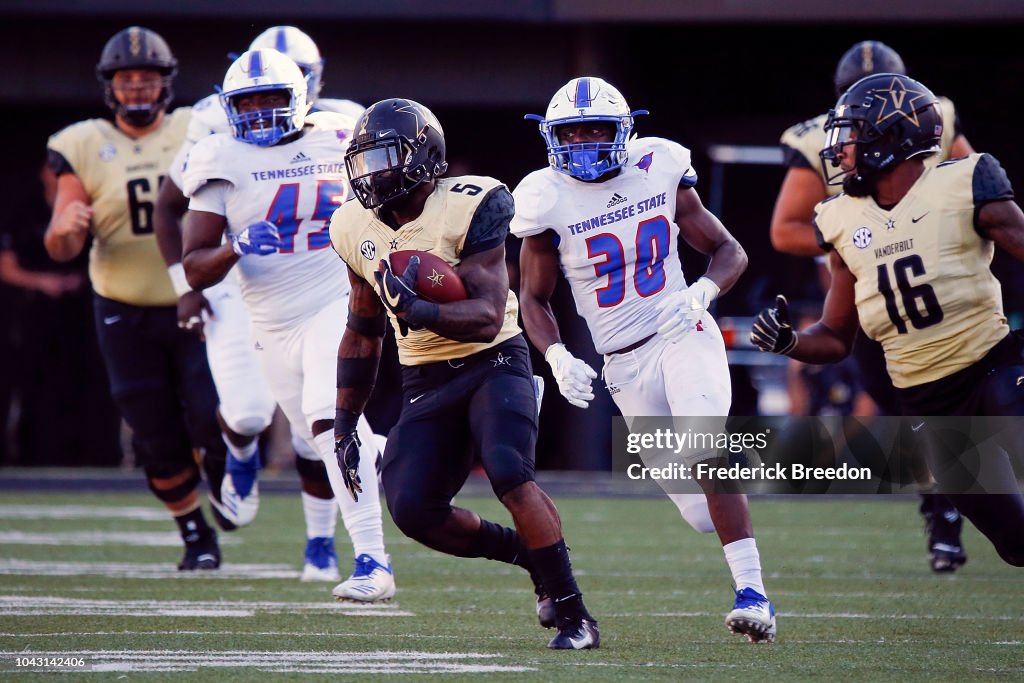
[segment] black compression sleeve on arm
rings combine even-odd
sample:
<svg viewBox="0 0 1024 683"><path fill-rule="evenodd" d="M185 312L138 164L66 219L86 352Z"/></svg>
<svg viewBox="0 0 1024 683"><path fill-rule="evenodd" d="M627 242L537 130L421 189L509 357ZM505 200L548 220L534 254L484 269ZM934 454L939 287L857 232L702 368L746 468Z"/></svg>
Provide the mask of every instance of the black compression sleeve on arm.
<svg viewBox="0 0 1024 683"><path fill-rule="evenodd" d="M337 367L337 387L358 389L365 390L368 394L372 389L375 382L379 358L372 358L340 358Z"/></svg>

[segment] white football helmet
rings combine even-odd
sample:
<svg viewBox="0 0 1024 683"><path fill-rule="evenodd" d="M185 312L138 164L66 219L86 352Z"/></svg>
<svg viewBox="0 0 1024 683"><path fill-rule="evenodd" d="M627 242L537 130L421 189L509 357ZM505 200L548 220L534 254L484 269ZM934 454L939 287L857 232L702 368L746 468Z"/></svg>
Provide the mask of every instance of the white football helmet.
<svg viewBox="0 0 1024 683"><path fill-rule="evenodd" d="M284 137L302 128L310 106L307 100L306 81L300 69L289 57L274 49L258 49L243 53L229 68L225 76L220 96L235 138L245 142L261 146L273 146ZM290 100L287 107L240 113L236 105L239 97L250 93L283 90L289 93Z"/></svg>
<svg viewBox="0 0 1024 683"><path fill-rule="evenodd" d="M314 103L319 96L323 84L322 80L324 63L316 43L304 32L294 26L275 26L267 29L253 40L248 50L271 48L288 55L299 67L307 80L307 94L310 104Z"/></svg>
<svg viewBox="0 0 1024 683"><path fill-rule="evenodd" d="M587 76L572 79L555 93L543 118L537 115L527 115L526 119L540 122L540 132L547 146L549 165L555 170L583 180L591 181L624 165L627 160L626 144L633 129L635 116L649 113L645 110L630 111L625 99L617 89L602 79ZM608 143L578 143L563 145L558 140L557 129L560 125L595 121L612 122L616 127L616 133L613 141Z"/></svg>

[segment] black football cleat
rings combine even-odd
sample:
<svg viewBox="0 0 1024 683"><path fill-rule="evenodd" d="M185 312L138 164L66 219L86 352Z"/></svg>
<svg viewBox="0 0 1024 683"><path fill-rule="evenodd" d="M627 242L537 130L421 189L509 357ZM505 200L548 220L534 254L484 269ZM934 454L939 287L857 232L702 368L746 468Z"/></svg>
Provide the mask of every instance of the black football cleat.
<svg viewBox="0 0 1024 683"><path fill-rule="evenodd" d="M937 542L930 545L930 565L933 572L938 573L953 573L967 562L967 556L963 551L962 546L956 546Z"/></svg>
<svg viewBox="0 0 1024 683"><path fill-rule="evenodd" d="M953 573L968 561L962 545L961 538L963 519L959 512L945 497L937 495L922 496L921 511L924 517L928 537L927 546L929 554L929 564L934 573Z"/></svg>
<svg viewBox="0 0 1024 683"><path fill-rule="evenodd" d="M591 619L583 618L562 618L560 622L557 635L547 644L549 649L598 649L600 644L600 636L597 622Z"/></svg>
<svg viewBox="0 0 1024 683"><path fill-rule="evenodd" d="M178 571L207 570L214 570L219 568L221 559L216 533L212 528L200 532L196 532L194 540L186 540L184 556L178 566Z"/></svg>

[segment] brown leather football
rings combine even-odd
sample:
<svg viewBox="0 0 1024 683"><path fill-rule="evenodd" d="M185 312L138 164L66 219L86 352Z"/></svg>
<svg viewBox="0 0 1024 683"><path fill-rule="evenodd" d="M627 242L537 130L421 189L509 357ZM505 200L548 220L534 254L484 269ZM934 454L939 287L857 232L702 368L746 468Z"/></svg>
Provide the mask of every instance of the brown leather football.
<svg viewBox="0 0 1024 683"><path fill-rule="evenodd" d="M415 285L416 292L424 298L435 303L447 303L464 300L467 296L463 282L451 265L439 257L428 252L415 250L404 250L391 253L389 259L392 271L400 277L404 272L412 255L419 256L420 264Z"/></svg>

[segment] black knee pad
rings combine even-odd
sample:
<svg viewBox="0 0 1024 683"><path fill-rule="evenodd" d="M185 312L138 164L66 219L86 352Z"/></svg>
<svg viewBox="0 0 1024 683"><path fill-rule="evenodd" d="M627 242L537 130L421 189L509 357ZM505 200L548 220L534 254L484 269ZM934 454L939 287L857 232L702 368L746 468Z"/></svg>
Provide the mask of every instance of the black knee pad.
<svg viewBox="0 0 1024 683"><path fill-rule="evenodd" d="M510 445L492 445L483 459L483 466L489 479L494 493L500 499L510 491L525 483L535 479L533 462L532 458L527 457L514 446Z"/></svg>
<svg viewBox="0 0 1024 683"><path fill-rule="evenodd" d="M321 459L313 460L296 455L296 469L301 479L306 482L329 483L329 479L326 466Z"/></svg>
<svg viewBox="0 0 1024 683"><path fill-rule="evenodd" d="M150 466L165 471L181 472L185 467L196 465L194 452L188 441L173 433L161 433L163 434L137 435L133 438L133 446L136 451L137 459L147 472Z"/></svg>
<svg viewBox="0 0 1024 683"><path fill-rule="evenodd" d="M183 499L194 491L200 483L200 475L198 467L194 463L190 463L184 468L164 463L158 463L145 466L144 470L149 488L157 498L166 503L174 503ZM167 479L179 476L184 472L188 472L189 476L187 480L169 489L157 489L153 484L153 479Z"/></svg>

